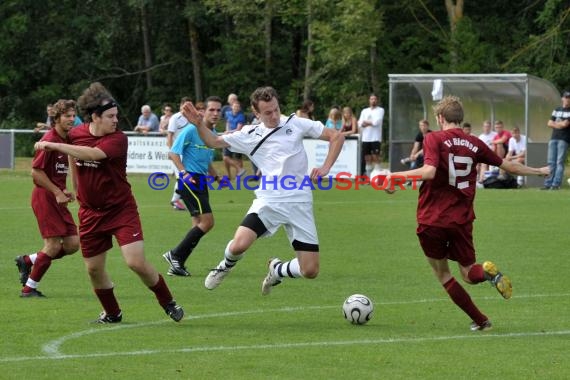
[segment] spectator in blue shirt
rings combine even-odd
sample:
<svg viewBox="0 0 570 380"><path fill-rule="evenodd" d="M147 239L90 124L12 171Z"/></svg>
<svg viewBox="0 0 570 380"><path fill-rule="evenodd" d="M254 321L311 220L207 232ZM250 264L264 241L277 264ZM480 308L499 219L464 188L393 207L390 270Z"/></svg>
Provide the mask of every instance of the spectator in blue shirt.
<svg viewBox="0 0 570 380"><path fill-rule="evenodd" d="M245 124L246 120L239 101L235 100L232 104L231 111L226 113L226 133L232 133L241 129ZM231 152L228 148L224 148L223 153L223 160L229 179L231 179L231 167L236 168L236 176L242 176L246 171L243 166L242 154Z"/></svg>
<svg viewBox="0 0 570 380"><path fill-rule="evenodd" d="M141 115L138 120L134 131L147 135L150 132L157 132L159 129L159 119L154 113L153 114L149 105L143 105L141 108Z"/></svg>

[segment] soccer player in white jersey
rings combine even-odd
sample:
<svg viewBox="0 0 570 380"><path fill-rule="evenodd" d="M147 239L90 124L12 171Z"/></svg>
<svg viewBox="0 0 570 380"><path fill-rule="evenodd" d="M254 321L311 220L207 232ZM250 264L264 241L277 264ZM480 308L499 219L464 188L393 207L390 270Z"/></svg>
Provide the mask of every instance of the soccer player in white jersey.
<svg viewBox="0 0 570 380"><path fill-rule="evenodd" d="M280 226L284 227L292 247L296 253L296 257L286 263L277 258L270 258L268 264L269 271L262 283L262 295L268 295L272 287L282 282L283 277L315 279L319 272L319 246L313 211L312 189L307 184L327 175L337 158L344 142L344 136L334 129L325 128L321 122L303 118L299 118L294 115L287 117L281 116L277 92L271 87L260 87L251 94L252 108L256 117L262 123L255 125L246 125L240 131L215 137L201 122L201 118L192 103L188 102L183 106L183 114L191 122L198 126L201 139L209 146L215 148L230 148L233 152L246 154L263 174L259 187L255 192L256 197L241 224L225 248L224 258L215 268L211 270L205 280L205 288L210 289L216 288L257 238L272 236ZM329 150L321 167L312 169L308 176L308 160L303 144L304 136L329 141ZM288 186L281 186L286 182Z"/></svg>

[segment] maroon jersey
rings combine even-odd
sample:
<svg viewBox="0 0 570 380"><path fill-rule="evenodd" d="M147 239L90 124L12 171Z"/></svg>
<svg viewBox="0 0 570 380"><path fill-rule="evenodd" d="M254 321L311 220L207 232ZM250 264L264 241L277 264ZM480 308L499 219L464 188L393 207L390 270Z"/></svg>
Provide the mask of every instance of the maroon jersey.
<svg viewBox="0 0 570 380"><path fill-rule="evenodd" d="M111 134L100 136L93 136L88 129L90 124L86 123L72 129L69 133L70 142L74 145L100 148L107 156L104 160L97 161L75 160L75 169L77 181L77 198L81 207L104 210L119 206L123 207L131 204L135 204L130 185L127 180L126 171L128 142L127 137L122 131L118 130Z"/></svg>
<svg viewBox="0 0 570 380"><path fill-rule="evenodd" d="M68 155L54 151L49 151L37 150L32 163L32 168L43 170L47 176L58 188L62 190L66 188L66 180L69 167L68 166ZM54 128L52 128L46 132L40 141L45 141L59 143L67 143L67 141L58 134ZM38 184L34 182L36 186L40 186Z"/></svg>
<svg viewBox="0 0 570 380"><path fill-rule="evenodd" d="M473 204L475 194L477 174L476 169L478 163L484 163L494 166L502 165L502 159L489 149L485 143L475 136L467 135L459 128L433 132L425 135L423 148L424 152L424 165L436 166L436 173L434 179L423 182L420 188L417 215L418 223L432 226L447 227L465 224L475 219Z"/></svg>

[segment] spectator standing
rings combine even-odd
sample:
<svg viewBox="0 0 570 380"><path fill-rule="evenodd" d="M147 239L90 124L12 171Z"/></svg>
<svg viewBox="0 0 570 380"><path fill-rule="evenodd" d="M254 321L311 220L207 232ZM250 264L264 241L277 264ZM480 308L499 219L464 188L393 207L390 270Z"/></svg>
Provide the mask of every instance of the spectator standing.
<svg viewBox="0 0 570 380"><path fill-rule="evenodd" d="M309 119L314 120L314 111L315 105L313 101L309 99L307 99L302 103L301 108L299 108L296 112L296 116L301 118L305 118Z"/></svg>
<svg viewBox="0 0 570 380"><path fill-rule="evenodd" d="M227 119L227 114L232 112L232 105L234 102L239 100L237 95L234 93L230 93L227 98L227 104L222 107L221 114L221 120L226 121Z"/></svg>
<svg viewBox="0 0 570 380"><path fill-rule="evenodd" d="M329 114L325 124L325 127L334 129L338 131L341 131L343 125L342 122L342 115L341 111L337 108L332 108L329 112Z"/></svg>
<svg viewBox="0 0 570 380"><path fill-rule="evenodd" d="M165 135L167 135L168 131L168 125L169 121L173 114L173 111L171 106L167 104L163 107L162 112L163 113L160 118L159 128L159 132Z"/></svg>
<svg viewBox="0 0 570 380"><path fill-rule="evenodd" d="M355 116L351 107L345 106L342 111L342 131L341 129L342 134L346 136L349 135L356 134L358 130L357 127L357 120Z"/></svg>
<svg viewBox="0 0 570 380"><path fill-rule="evenodd" d="M366 175L370 176L371 171L380 164L380 160L382 136L382 126L384 115L384 109L378 105L379 101L378 97L374 94L369 95L369 107L363 109L358 120L358 125L361 134L362 150L365 166Z"/></svg>
<svg viewBox="0 0 570 380"><path fill-rule="evenodd" d="M45 123L39 122L36 124L36 128L34 128L34 132L38 132L45 129L50 129L53 123L53 118L55 114L55 111L53 107L53 104L49 103L51 104L47 104L46 108L46 112L47 116Z"/></svg>
<svg viewBox="0 0 570 380"><path fill-rule="evenodd" d="M471 123L467 122L464 122L462 125L462 129L465 134L469 135L473 135L472 131L472 127Z"/></svg>
<svg viewBox="0 0 570 380"><path fill-rule="evenodd" d="M83 124L83 121L79 115L76 115L74 120L73 125L75 127L80 125Z"/></svg>
<svg viewBox="0 0 570 380"><path fill-rule="evenodd" d="M418 121L418 126L419 130L415 138L413 146L409 156L401 160L401 164L410 164L410 168L413 169L423 166L423 161L424 156L423 149L423 142L426 134L430 132L429 125L429 121L425 119Z"/></svg>
<svg viewBox="0 0 570 380"><path fill-rule="evenodd" d="M90 85L78 99L78 106L84 112L86 123L69 131L70 144L41 141L35 144L36 151L55 151L75 157L73 174L77 189L77 198L79 203L80 243L85 265L94 291L104 309L95 323L117 323L122 321L122 311L114 293L114 285L106 268L107 255L113 244L113 236L118 241L123 258L128 266L155 295L160 305L171 319L178 322L183 318L184 313L182 308L176 304L164 279L146 259L144 254L143 233L136 202L127 179L126 170L128 143L127 136L117 128L118 120L118 106L103 84L96 82Z"/></svg>
<svg viewBox="0 0 570 380"><path fill-rule="evenodd" d="M225 133L233 133L240 130L245 124L245 115L242 110L241 104L237 99L232 103L231 112L226 113L226 124ZM242 154L233 152L227 148L223 148L223 160L228 177L228 179L232 179L231 167L234 167L236 171L236 176L240 176L244 175L246 171L243 166Z"/></svg>
<svg viewBox="0 0 570 380"><path fill-rule="evenodd" d="M564 176L564 170L567 153L570 142L570 90L566 90L562 92L561 105L553 110L551 117L547 124L549 128L553 128L551 138L548 144L548 162L551 172L550 176L545 179L543 190L559 190Z"/></svg>
<svg viewBox="0 0 570 380"><path fill-rule="evenodd" d="M151 132L157 132L159 129L159 125L160 123L158 118L152 111L150 105L143 105L141 108L141 114L138 119L137 124L134 129L134 131L145 135Z"/></svg>

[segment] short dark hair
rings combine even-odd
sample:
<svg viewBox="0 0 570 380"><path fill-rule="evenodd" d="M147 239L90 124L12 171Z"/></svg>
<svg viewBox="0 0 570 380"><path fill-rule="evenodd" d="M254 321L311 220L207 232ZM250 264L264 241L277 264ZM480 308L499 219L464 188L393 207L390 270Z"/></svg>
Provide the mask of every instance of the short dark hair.
<svg viewBox="0 0 570 380"><path fill-rule="evenodd" d="M275 98L279 101L278 93L274 88L269 86L259 87L251 94L250 98L251 104L255 111L259 111L258 106L260 101L268 102Z"/></svg>
<svg viewBox="0 0 570 380"><path fill-rule="evenodd" d="M180 101L180 105L182 105L187 102L191 102L193 100L189 97L183 96L185 97L182 97Z"/></svg>
<svg viewBox="0 0 570 380"><path fill-rule="evenodd" d="M221 98L222 97L217 96L213 95L215 96L210 96L207 98L206 99L206 104L211 101L218 102L222 104L223 102Z"/></svg>

